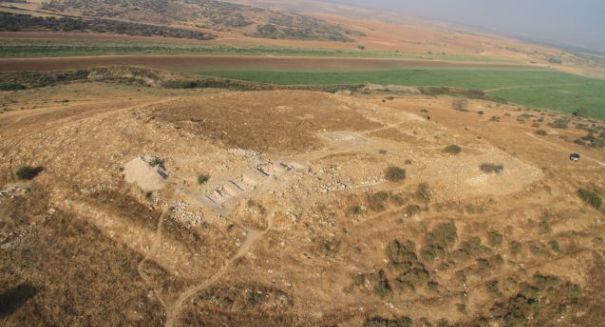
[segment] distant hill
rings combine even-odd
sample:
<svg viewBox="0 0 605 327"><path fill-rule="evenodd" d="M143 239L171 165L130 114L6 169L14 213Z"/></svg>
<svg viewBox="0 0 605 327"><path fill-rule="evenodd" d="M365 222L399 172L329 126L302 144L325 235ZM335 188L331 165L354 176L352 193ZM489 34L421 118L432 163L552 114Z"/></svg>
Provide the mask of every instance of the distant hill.
<svg viewBox="0 0 605 327"><path fill-rule="evenodd" d="M40 5L38 9L55 14L121 20L143 23L148 23L217 31L236 31L249 36L279 39L312 40L350 42L361 34L314 17L283 11L277 11L213 0L51 0Z"/></svg>

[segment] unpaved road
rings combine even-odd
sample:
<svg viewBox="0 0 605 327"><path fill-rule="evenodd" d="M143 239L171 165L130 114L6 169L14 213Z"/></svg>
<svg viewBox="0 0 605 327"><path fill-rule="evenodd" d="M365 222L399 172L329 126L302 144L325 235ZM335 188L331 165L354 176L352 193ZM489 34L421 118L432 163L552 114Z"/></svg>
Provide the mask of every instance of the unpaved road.
<svg viewBox="0 0 605 327"><path fill-rule="evenodd" d="M525 133L532 138L537 140L546 145L552 148L555 148L570 153L574 151L571 151L571 150L559 145L540 138L530 133ZM594 162L603 167L605 167L605 163L602 162L585 154L582 154L582 157L589 160Z"/></svg>

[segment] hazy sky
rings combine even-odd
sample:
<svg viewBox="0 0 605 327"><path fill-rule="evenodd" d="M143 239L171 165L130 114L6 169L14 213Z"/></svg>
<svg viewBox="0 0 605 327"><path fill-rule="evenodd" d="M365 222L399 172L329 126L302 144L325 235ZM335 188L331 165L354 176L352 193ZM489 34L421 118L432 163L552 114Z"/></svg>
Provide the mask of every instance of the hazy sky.
<svg viewBox="0 0 605 327"><path fill-rule="evenodd" d="M605 51L605 0L336 0L335 2L355 4L367 7L395 10L406 15L484 27L504 34L527 37L545 41L557 42Z"/></svg>

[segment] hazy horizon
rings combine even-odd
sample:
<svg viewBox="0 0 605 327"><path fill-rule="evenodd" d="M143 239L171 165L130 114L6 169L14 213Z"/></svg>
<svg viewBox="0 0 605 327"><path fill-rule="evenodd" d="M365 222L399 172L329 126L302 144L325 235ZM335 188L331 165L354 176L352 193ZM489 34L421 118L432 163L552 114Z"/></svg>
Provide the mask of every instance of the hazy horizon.
<svg viewBox="0 0 605 327"><path fill-rule="evenodd" d="M478 27L502 34L545 42L555 43L581 47L596 50L605 51L605 37L601 36L605 29L605 1L593 0L537 0L531 1L513 0L502 2L479 0L459 0L455 2L448 0L373 0L337 0L332 2L346 3L370 8L385 9L405 15L421 18Z"/></svg>

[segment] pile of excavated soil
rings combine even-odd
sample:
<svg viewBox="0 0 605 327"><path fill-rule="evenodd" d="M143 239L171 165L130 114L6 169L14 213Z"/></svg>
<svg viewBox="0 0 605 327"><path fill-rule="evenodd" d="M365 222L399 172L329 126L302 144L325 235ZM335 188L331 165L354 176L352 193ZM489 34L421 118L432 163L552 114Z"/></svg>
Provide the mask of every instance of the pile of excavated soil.
<svg viewBox="0 0 605 327"><path fill-rule="evenodd" d="M153 166L141 158L137 157L124 165L124 175L125 179L128 183L135 184L140 187L143 191L148 192L157 191L163 188L165 181L161 167L157 166Z"/></svg>

